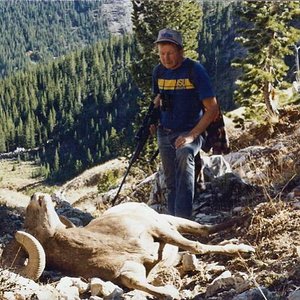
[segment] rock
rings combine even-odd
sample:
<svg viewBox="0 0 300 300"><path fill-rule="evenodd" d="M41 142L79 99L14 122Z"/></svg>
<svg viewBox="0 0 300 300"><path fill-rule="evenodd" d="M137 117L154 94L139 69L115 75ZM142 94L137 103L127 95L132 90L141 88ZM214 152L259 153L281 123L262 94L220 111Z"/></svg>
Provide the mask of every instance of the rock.
<svg viewBox="0 0 300 300"><path fill-rule="evenodd" d="M106 300L122 300L123 298L123 291L122 289L118 287L119 288L117 288L109 295L104 297L103 299Z"/></svg>
<svg viewBox="0 0 300 300"><path fill-rule="evenodd" d="M59 282L56 287L56 288L62 296L62 299L67 300L71 299L74 300L80 299L79 294L79 289L76 285L75 287L73 280L75 278L67 277L63 277Z"/></svg>
<svg viewBox="0 0 300 300"><path fill-rule="evenodd" d="M299 200L300 198L300 186L296 186L287 196L287 199L290 200ZM293 204L297 209L299 205L299 202L294 203Z"/></svg>
<svg viewBox="0 0 300 300"><path fill-rule="evenodd" d="M295 208L293 209L300 210L300 201L299 201L292 203L292 206Z"/></svg>
<svg viewBox="0 0 300 300"><path fill-rule="evenodd" d="M79 226L84 226L88 224L93 218L91 214L83 211L79 209L75 208L67 201L65 196L64 193L60 192L56 192L51 195L51 196L52 201L56 204L55 208L58 214L63 216L67 218L78 227Z"/></svg>
<svg viewBox="0 0 300 300"><path fill-rule="evenodd" d="M207 215L203 213L200 213L195 216L195 221L201 224L212 224L217 223L215 222L219 220L219 215Z"/></svg>
<svg viewBox="0 0 300 300"><path fill-rule="evenodd" d="M281 298L275 293L271 292L267 289L263 287L259 288L252 289L234 297L232 300L263 300L267 299L274 300L278 300Z"/></svg>
<svg viewBox="0 0 300 300"><path fill-rule="evenodd" d="M103 298L96 296L92 296L88 299L91 300L103 300Z"/></svg>
<svg viewBox="0 0 300 300"><path fill-rule="evenodd" d="M135 290L134 290L129 292L125 294L124 293L124 297L123 295L124 300L148 300L147 295L149 295L141 291Z"/></svg>
<svg viewBox="0 0 300 300"><path fill-rule="evenodd" d="M219 274L225 271L225 267L217 264L218 263L209 263L211 264L207 264L206 268L208 272L214 273L218 273Z"/></svg>
<svg viewBox="0 0 300 300"><path fill-rule="evenodd" d="M212 283L208 286L206 292L206 296L208 297L212 296L221 291L225 290L229 290L233 288L237 293L240 293L244 291L250 287L250 283L248 279L248 276L244 273L240 273L233 275L232 275L230 271L226 271L221 274L221 275L214 279Z"/></svg>
<svg viewBox="0 0 300 300"><path fill-rule="evenodd" d="M90 288L92 297L93 296L102 295L105 297L117 297L117 295L121 295L123 294L123 290L116 285L109 281L106 282L97 277L93 277L92 279L91 277ZM109 299L114 299L112 298L106 298Z"/></svg>
<svg viewBox="0 0 300 300"><path fill-rule="evenodd" d="M182 257L182 263L183 271L187 272L197 270L197 269L199 265L198 261L195 255L193 254L188 253L184 253Z"/></svg>
<svg viewBox="0 0 300 300"><path fill-rule="evenodd" d="M294 195L296 197L300 197L300 185L298 186L293 189Z"/></svg>
<svg viewBox="0 0 300 300"><path fill-rule="evenodd" d="M50 300L63 299L61 294L51 285L47 285L41 286L32 280L23 277L7 270L0 270L1 288L4 288L4 292L3 295L0 295L1 300L24 300L31 299L42 300L46 300L44 299ZM5 283L5 287L3 287L2 279Z"/></svg>
<svg viewBox="0 0 300 300"><path fill-rule="evenodd" d="M297 254L299 259L300 257L300 246L297 246L295 251Z"/></svg>
<svg viewBox="0 0 300 300"><path fill-rule="evenodd" d="M150 194L149 199L150 200L146 203L150 206L155 205L153 204L164 206L166 202L167 196L167 189L165 183L165 179L163 171L162 166L160 166L159 170L155 173L154 180Z"/></svg>
<svg viewBox="0 0 300 300"><path fill-rule="evenodd" d="M222 176L227 173L231 173L232 171L230 165L226 160L223 155L212 155L210 156L205 156L201 157L201 162L204 175L210 179L211 180L218 177Z"/></svg>
<svg viewBox="0 0 300 300"><path fill-rule="evenodd" d="M300 289L297 290L293 292L288 296L288 300L299 300L300 298Z"/></svg>
<svg viewBox="0 0 300 300"><path fill-rule="evenodd" d="M40 290L35 292L35 297L36 297L35 299L33 295L31 298L31 299L46 300L44 299L50 300L54 300L59 299L63 300L62 295L59 295L57 291L54 291L54 288L49 289L49 285L48 287L41 287Z"/></svg>

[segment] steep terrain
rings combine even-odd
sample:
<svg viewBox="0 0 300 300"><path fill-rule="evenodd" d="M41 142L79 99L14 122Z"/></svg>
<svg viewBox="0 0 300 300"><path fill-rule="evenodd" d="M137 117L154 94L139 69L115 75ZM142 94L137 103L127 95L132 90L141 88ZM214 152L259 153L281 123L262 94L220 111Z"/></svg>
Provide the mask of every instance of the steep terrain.
<svg viewBox="0 0 300 300"><path fill-rule="evenodd" d="M257 126L251 124L242 131L230 128L232 153L224 157L232 169L219 176L212 177L206 176L205 187L198 196L198 200L195 204L195 219L210 222L218 222L234 215L243 215L246 221L230 230L202 239L202 242L217 243L228 241L234 242L238 241L253 245L256 250L256 254L248 258L217 255L198 256L192 268L187 269L180 265L175 269L162 271L156 279L157 284L171 283L180 288L182 299L236 299L299 299L300 271L300 160L300 122L299 105L292 105L282 110L279 122L273 124ZM70 210L59 208L61 212L81 224L87 222L87 215L80 215L81 210L96 216L110 205L113 192L100 194L97 187L104 173L117 168L121 175L127 161L119 160L91 169L61 187L46 187L40 182L41 178L25 179L25 173L17 175L18 166L16 162L13 170L12 165L1 174L0 191L0 241L2 248L11 237L15 230L22 227L24 209L31 193L35 190L45 190L64 194L64 199L70 201L77 210L73 214ZM137 185L144 173L134 168L134 176L130 176L124 189L121 194L119 201L131 200L148 202L150 189L152 196L156 177L152 176L142 185ZM52 283L57 289L57 281L62 275L45 272L42 281ZM114 299L152 299L141 294L125 291L122 298ZM14 287L5 285L4 275L0 272L0 295L6 290L16 291ZM1 160L1 167L13 162L9 160ZM87 292L81 295L81 299L89 299L90 294ZM163 202L154 207L163 206Z"/></svg>

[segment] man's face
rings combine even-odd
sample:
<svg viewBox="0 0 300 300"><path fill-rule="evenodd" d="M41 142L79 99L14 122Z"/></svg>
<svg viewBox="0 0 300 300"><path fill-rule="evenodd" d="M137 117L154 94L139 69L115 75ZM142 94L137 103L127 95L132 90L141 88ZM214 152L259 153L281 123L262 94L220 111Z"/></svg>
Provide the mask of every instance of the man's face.
<svg viewBox="0 0 300 300"><path fill-rule="evenodd" d="M183 49L181 49L174 44L172 43L159 43L158 46L158 51L160 59L162 65L168 69L174 69L178 68L181 64L183 60Z"/></svg>

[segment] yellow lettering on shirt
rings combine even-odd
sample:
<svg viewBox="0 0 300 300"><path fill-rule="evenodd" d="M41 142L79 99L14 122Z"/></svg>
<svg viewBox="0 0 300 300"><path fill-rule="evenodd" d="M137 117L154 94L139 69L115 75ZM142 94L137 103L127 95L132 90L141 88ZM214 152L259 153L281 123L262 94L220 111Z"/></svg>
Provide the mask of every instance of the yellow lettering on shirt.
<svg viewBox="0 0 300 300"><path fill-rule="evenodd" d="M184 79L158 79L158 86L160 90L179 90L188 89L192 89L196 88L194 86L188 78Z"/></svg>

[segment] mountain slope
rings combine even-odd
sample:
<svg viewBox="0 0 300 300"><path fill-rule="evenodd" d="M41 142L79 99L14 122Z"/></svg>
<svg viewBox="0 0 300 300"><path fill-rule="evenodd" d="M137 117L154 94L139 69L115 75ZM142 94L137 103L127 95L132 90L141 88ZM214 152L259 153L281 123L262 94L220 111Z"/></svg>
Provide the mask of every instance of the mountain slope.
<svg viewBox="0 0 300 300"><path fill-rule="evenodd" d="M207 199L216 199L217 195L209 197L211 190L203 191L206 203L200 201L200 213L211 217L218 216L214 220L234 215L242 215L248 220L234 228L201 240L202 242L219 243L225 240L233 242L237 240L251 244L256 248L256 254L249 258L231 258L218 255L198 256L199 269L185 273L179 268L183 273L182 278L175 277L169 273L164 273L159 282L181 284L181 299L209 299L213 300L242 299L259 299L263 295L268 299L288 299L289 294L296 293L296 288L299 284L300 234L299 222L300 216L300 161L299 157L300 149L300 130L299 105L286 106L281 113L281 121L270 126L258 126L253 124L242 131L231 131L231 140L234 150L227 159L231 166L234 174L240 174L242 180L236 181L240 196L232 202L233 206L229 207L220 206L218 202L211 201L207 203ZM112 195L98 193L96 189L100 175L118 167L122 176L125 160L108 163L89 170L68 182L62 187L51 187L57 191L64 191L66 200L77 195L75 207L85 210L96 215L100 214L108 205ZM1 206L1 240L2 244L6 243L10 234L21 227L22 221L22 209ZM135 200L148 201L149 193L144 193L137 185L142 179L137 180L137 170L133 170L128 187L122 191L119 201ZM72 210L60 207L60 211L65 213L72 217ZM49 187L38 185L36 190L49 190ZM126 299L133 299L135 293L126 293ZM0 196L5 192L5 180L0 185L2 189ZM79 211L74 212L74 219L80 218ZM155 179L151 178L147 184L152 187ZM219 274L226 271L223 279L217 279ZM248 185L252 186L252 194L244 187ZM11 190L16 190L17 186L11 185ZM9 206L10 193L6 199ZM151 299L140 295L141 299ZM81 194L86 190L86 195ZM220 189L218 193L224 192ZM33 192L32 188L29 193Z"/></svg>
<svg viewBox="0 0 300 300"><path fill-rule="evenodd" d="M131 6L130 0L123 1L117 0L110 0L108 1L0 1L0 28L2 29L0 37L0 77L13 73L17 70L21 70L34 64L48 61L66 54L71 51L85 47L105 38L108 38L109 34L119 34L130 33L132 29L130 20Z"/></svg>

